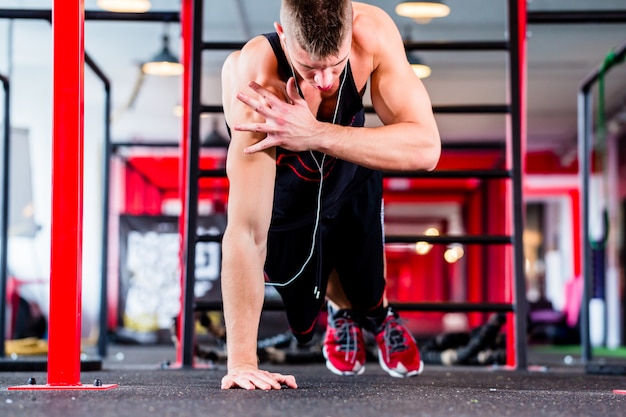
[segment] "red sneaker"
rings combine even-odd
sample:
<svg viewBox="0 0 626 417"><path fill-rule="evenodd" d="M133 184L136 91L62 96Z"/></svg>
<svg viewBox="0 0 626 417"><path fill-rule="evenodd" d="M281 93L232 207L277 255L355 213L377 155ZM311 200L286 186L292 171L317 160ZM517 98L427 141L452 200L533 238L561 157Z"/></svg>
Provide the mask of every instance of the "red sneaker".
<svg viewBox="0 0 626 417"><path fill-rule="evenodd" d="M366 359L365 346L361 329L351 316L349 310L340 310L332 314L328 314L327 327L323 349L323 354L326 360L326 365L329 370L338 375L359 375L364 372Z"/></svg>
<svg viewBox="0 0 626 417"><path fill-rule="evenodd" d="M416 343L412 336L398 321L398 315L392 308L388 308L387 316L378 330L375 335L376 342L378 346L378 356L381 367L393 377L407 377L419 375L423 371L424 365L420 358L420 353Z"/></svg>

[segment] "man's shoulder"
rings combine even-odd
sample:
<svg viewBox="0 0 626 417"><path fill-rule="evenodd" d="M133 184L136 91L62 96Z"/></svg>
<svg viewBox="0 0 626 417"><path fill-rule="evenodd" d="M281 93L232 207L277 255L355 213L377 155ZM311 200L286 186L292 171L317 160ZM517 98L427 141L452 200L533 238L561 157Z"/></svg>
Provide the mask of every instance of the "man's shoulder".
<svg viewBox="0 0 626 417"><path fill-rule="evenodd" d="M270 44L264 35L260 35L252 38L244 44L240 50L235 51L230 54L226 61L228 63L231 70L237 70L237 72L260 71L266 70L270 72L275 70L277 65L277 61Z"/></svg>
<svg viewBox="0 0 626 417"><path fill-rule="evenodd" d="M278 60L269 42L262 34L249 40L241 49L230 54L227 58L222 69L222 77L226 85L230 85L233 91L238 91L251 81L254 81L272 91L284 91L284 82L280 75Z"/></svg>
<svg viewBox="0 0 626 417"><path fill-rule="evenodd" d="M249 40L245 43L239 53L244 56L248 56L248 55L257 59L261 59L273 56L271 45L265 35L257 35Z"/></svg>
<svg viewBox="0 0 626 417"><path fill-rule="evenodd" d="M370 49L382 45L380 41L385 39L386 34L390 31L398 30L391 17L380 7L369 4L353 2L354 13L353 30L353 40L362 46L366 49Z"/></svg>
<svg viewBox="0 0 626 417"><path fill-rule="evenodd" d="M374 25L384 23L380 21L389 21L391 18L387 12L380 7L375 5L357 2L353 2L354 20L357 26L362 24L365 25Z"/></svg>

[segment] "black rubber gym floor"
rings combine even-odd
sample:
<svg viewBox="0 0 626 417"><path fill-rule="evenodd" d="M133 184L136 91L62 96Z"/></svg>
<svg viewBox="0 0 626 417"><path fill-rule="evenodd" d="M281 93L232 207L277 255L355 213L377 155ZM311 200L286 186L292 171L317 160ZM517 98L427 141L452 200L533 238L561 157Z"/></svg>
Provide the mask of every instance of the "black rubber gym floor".
<svg viewBox="0 0 626 417"><path fill-rule="evenodd" d="M29 378L36 378L38 384L46 384L47 374L43 372L0 372L0 416L59 416L66 417L83 416L96 417L116 416L149 417L156 416L367 416L475 416L479 417L500 416L626 416L626 395L616 394L613 390L626 390L626 376L590 374L580 362L565 366L561 357L530 358L530 371L512 371L501 368L468 366L464 367L427 366L422 376L408 379L392 378L382 371L376 362L368 362L365 374L355 377L338 377L329 372L322 363L291 365L266 365L266 369L295 375L300 387L295 390L270 391L220 390L220 381L225 371L224 364L186 369L162 366L168 361L174 362L175 352L172 347L154 346L110 346L108 356L102 363L102 370L81 372L81 383L91 385L97 378L104 384L119 384L117 388L103 391L46 391L36 390L18 391L8 390L9 386L24 385Z"/></svg>

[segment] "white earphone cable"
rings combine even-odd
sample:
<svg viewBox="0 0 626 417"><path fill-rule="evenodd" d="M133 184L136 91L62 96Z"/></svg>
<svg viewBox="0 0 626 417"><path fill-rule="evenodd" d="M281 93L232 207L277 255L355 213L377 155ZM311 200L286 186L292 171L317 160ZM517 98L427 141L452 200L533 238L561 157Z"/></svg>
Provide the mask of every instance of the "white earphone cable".
<svg viewBox="0 0 626 417"><path fill-rule="evenodd" d="M324 171L323 171L326 155L324 152L321 162L317 160L312 151L309 151L311 156L314 160L320 174L320 179L317 196L317 205L316 214L310 249L308 256L299 270L294 276L285 282L281 283L266 282L266 286L281 287L285 287L289 285L299 278L312 258L315 250L315 245L321 217L322 195L323 182L324 178ZM343 74L338 92L337 101L334 112L332 122L334 125L336 122L342 92L346 78L347 68L344 68ZM292 74L298 87L298 91L302 94L297 82L296 74L292 66L291 68ZM316 286L313 291L317 299L321 295L318 286Z"/></svg>

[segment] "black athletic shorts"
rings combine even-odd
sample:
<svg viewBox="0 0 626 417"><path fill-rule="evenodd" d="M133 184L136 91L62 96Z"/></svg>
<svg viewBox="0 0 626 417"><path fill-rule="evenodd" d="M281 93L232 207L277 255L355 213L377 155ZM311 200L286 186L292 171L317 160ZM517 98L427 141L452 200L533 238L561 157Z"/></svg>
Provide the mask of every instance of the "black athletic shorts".
<svg viewBox="0 0 626 417"><path fill-rule="evenodd" d="M382 176L376 172L349 198L334 212L323 216L320 220L317 239L312 257L300 275L289 285L276 287L282 298L291 330L302 344L312 337L318 315L325 301L325 294L329 275L334 268L337 272L345 294L355 310L365 313L379 307L382 303L385 288L384 265L384 237L382 207ZM311 251L314 226L307 225L294 229L269 232L265 270L267 281L275 283L286 283L300 271Z"/></svg>

